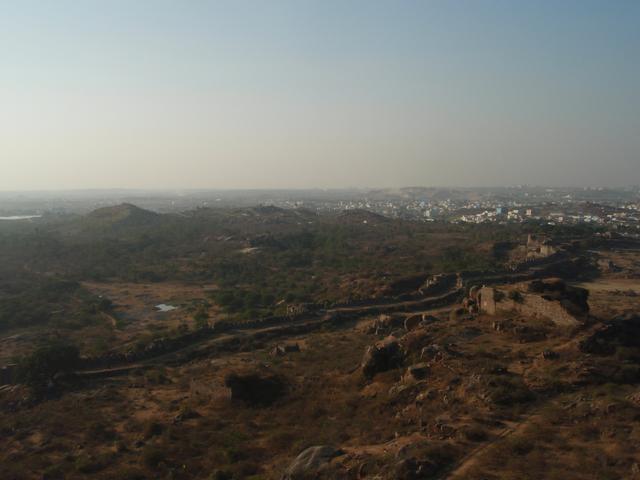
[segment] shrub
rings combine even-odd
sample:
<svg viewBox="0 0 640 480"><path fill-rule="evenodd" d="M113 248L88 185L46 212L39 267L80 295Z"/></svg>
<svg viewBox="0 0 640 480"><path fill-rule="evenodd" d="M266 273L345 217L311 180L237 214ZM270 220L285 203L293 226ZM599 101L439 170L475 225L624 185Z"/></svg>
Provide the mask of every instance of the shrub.
<svg viewBox="0 0 640 480"><path fill-rule="evenodd" d="M138 469L133 467L126 466L121 468L114 472L110 478L121 480L145 480L146 476Z"/></svg>
<svg viewBox="0 0 640 480"><path fill-rule="evenodd" d="M164 450L158 447L154 446L146 446L143 452L143 461L145 465L151 468L156 468L165 458L166 454Z"/></svg>
<svg viewBox="0 0 640 480"><path fill-rule="evenodd" d="M207 309L204 305L200 305L196 311L193 316L194 321L198 329L205 328L208 326L209 315Z"/></svg>
<svg viewBox="0 0 640 480"><path fill-rule="evenodd" d="M79 350L75 346L64 343L56 342L38 348L34 352L20 360L18 369L20 377L24 383L36 389L45 388L53 379L54 375L60 372L70 372L77 368L80 360L79 355Z"/></svg>
<svg viewBox="0 0 640 480"><path fill-rule="evenodd" d="M112 441L116 439L117 435L114 430L109 428L102 423L97 422L90 425L87 430L87 435L89 438L101 441Z"/></svg>
<svg viewBox="0 0 640 480"><path fill-rule="evenodd" d="M521 303L525 300L524 299L522 295L519 291L515 290L511 290L508 294L508 298L516 302L517 303Z"/></svg>
<svg viewBox="0 0 640 480"><path fill-rule="evenodd" d="M440 471L448 467L452 463L454 462L458 453L451 444L444 444L442 445L432 445L427 447L422 453L423 457L433 464L435 471Z"/></svg>
<svg viewBox="0 0 640 480"><path fill-rule="evenodd" d="M163 425L157 422L152 421L146 425L144 430L143 435L145 439L149 439L162 433L164 429Z"/></svg>
<svg viewBox="0 0 640 480"><path fill-rule="evenodd" d="M227 470L216 470L209 476L210 480L232 480L233 478L233 474Z"/></svg>
<svg viewBox="0 0 640 480"><path fill-rule="evenodd" d="M105 468L106 464L104 460L99 459L86 455L84 455L77 458L75 462L75 468L79 473L88 474L95 473Z"/></svg>
<svg viewBox="0 0 640 480"><path fill-rule="evenodd" d="M478 426L470 426L463 430L463 434L467 440L474 442L481 442L487 440L488 436L485 430Z"/></svg>
<svg viewBox="0 0 640 480"><path fill-rule="evenodd" d="M516 404L525 403L533 400L533 395L521 379L512 378L512 379L497 377L494 378L490 383L490 397L493 402L499 405L507 406Z"/></svg>
<svg viewBox="0 0 640 480"><path fill-rule="evenodd" d="M534 445L529 439L525 438L517 438L512 440L508 444L509 448L513 453L517 455L522 456L526 455L534 449Z"/></svg>

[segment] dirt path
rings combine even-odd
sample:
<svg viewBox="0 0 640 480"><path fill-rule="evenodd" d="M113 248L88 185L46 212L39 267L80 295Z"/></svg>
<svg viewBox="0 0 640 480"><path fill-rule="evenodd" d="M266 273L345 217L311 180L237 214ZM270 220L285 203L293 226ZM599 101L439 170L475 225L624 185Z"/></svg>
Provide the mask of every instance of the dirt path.
<svg viewBox="0 0 640 480"><path fill-rule="evenodd" d="M424 308L428 309L446 306L455 303L459 300L463 292L461 289L456 289L439 296L428 297L392 303L379 303L361 306L343 307L332 308L327 310L328 313L348 313L360 315L398 311L399 312L413 312L413 308Z"/></svg>
<svg viewBox="0 0 640 480"><path fill-rule="evenodd" d="M81 376L96 378L114 376L127 373L131 370L145 368L163 363L169 364L208 355L226 342L230 342L238 339L246 339L263 334L278 336L296 335L308 328L310 329L319 328L330 320L316 318L304 320L299 318L276 325L226 331L213 337L198 340L181 348L152 357L135 361L130 363L104 368L85 370L77 372ZM420 308L420 313L440 311L458 300L457 291L452 291L442 296L388 304L380 304L358 307L331 309L326 313L342 313L347 314L349 320L355 320L357 317L377 313L382 309L387 310L400 310L408 313L413 312L412 308ZM431 304L435 304L433 308L427 308Z"/></svg>
<svg viewBox="0 0 640 480"><path fill-rule="evenodd" d="M437 478L440 480L461 480L467 478L468 473L477 463L481 457L481 455L496 444L514 433L523 431L529 425L533 419L539 416L535 413L531 413L518 421L509 423L496 437L491 440L480 445L468 453L456 463L446 472Z"/></svg>

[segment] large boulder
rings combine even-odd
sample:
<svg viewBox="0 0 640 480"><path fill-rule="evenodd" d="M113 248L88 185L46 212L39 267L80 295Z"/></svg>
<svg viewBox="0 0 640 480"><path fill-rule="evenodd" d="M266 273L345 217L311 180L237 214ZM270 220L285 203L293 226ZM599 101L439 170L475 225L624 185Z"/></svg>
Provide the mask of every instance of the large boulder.
<svg viewBox="0 0 640 480"><path fill-rule="evenodd" d="M409 366L405 375L405 381L419 381L423 380L427 378L430 372L430 368L429 364L425 362L422 362Z"/></svg>
<svg viewBox="0 0 640 480"><path fill-rule="evenodd" d="M420 293L425 296L439 295L455 287L458 280L458 274L439 274L430 277L425 281L419 289Z"/></svg>
<svg viewBox="0 0 640 480"><path fill-rule="evenodd" d="M280 480L308 480L320 478L326 471L329 467L332 459L342 454L340 450L333 447L324 445L320 446L309 447L301 453L298 456L289 466Z"/></svg>
<svg viewBox="0 0 640 480"><path fill-rule="evenodd" d="M422 326L426 326L439 321L439 318L429 314L422 314Z"/></svg>
<svg viewBox="0 0 640 480"><path fill-rule="evenodd" d="M393 316L382 314L372 322L369 328L368 333L373 333L377 335L382 334L388 335L393 329L403 326L403 317L399 316Z"/></svg>
<svg viewBox="0 0 640 480"><path fill-rule="evenodd" d="M361 365L362 372L365 377L371 379L378 373L399 367L403 364L404 358L404 352L397 338L389 336L373 345L368 347L363 358Z"/></svg>
<svg viewBox="0 0 640 480"><path fill-rule="evenodd" d="M255 406L263 406L271 404L286 393L286 382L280 377L271 373L265 373L257 371L249 372L232 372L225 377L225 384L231 391L231 397L232 401L240 401Z"/></svg>
<svg viewBox="0 0 640 480"><path fill-rule="evenodd" d="M275 357L287 355L285 354L289 353L300 352L300 348L298 344L294 343L295 344L289 344L279 345L275 346L271 352L271 355Z"/></svg>
<svg viewBox="0 0 640 480"><path fill-rule="evenodd" d="M444 349L440 345L436 344L432 344L425 347L421 350L420 358L426 360L436 360L442 358L444 354Z"/></svg>
<svg viewBox="0 0 640 480"><path fill-rule="evenodd" d="M471 287L470 286L468 297L470 299L477 303L479 299L478 296L482 288L483 287L479 285L475 285Z"/></svg>
<svg viewBox="0 0 640 480"><path fill-rule="evenodd" d="M409 332L415 329L419 326L422 321L422 315L418 314L414 314L407 317L404 322L404 327L407 332Z"/></svg>

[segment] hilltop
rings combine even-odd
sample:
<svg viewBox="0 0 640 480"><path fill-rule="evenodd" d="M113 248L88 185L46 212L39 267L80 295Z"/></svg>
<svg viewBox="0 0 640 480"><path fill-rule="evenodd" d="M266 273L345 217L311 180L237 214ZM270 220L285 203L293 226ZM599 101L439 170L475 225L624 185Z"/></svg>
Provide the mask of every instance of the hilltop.
<svg viewBox="0 0 640 480"><path fill-rule="evenodd" d="M88 226L103 227L132 226L139 226L148 225L157 221L162 216L154 212L140 208L130 203L124 203L119 205L100 208L95 210L84 216L83 223Z"/></svg>

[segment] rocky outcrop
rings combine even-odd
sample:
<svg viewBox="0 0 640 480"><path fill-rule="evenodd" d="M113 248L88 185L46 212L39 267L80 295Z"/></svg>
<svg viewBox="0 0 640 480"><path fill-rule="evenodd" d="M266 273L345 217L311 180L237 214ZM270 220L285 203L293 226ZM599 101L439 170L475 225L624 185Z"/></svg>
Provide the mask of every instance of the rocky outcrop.
<svg viewBox="0 0 640 480"><path fill-rule="evenodd" d="M421 362L408 367L405 376L405 381L419 381L423 380L427 378L430 372L430 367L428 363Z"/></svg>
<svg viewBox="0 0 640 480"><path fill-rule="evenodd" d="M406 318L404 322L404 329L408 332L409 332L417 328L421 324L422 320L422 315L416 314L415 315L411 315Z"/></svg>
<svg viewBox="0 0 640 480"><path fill-rule="evenodd" d="M296 343L292 344L277 345L271 352L271 355L275 357L287 355L289 353L293 353L300 352L299 344Z"/></svg>
<svg viewBox="0 0 640 480"><path fill-rule="evenodd" d="M369 379L373 378L378 373L399 367L403 364L404 358L404 353L397 338L391 336L367 348L361 363L361 369L364 376Z"/></svg>
<svg viewBox="0 0 640 480"><path fill-rule="evenodd" d="M368 330L368 333L379 335L382 334L387 335L395 329L403 326L403 322L402 317L397 316L393 316L382 314L372 322Z"/></svg>
<svg viewBox="0 0 640 480"><path fill-rule="evenodd" d="M455 287L459 283L460 279L458 274L439 274L428 278L419 289L420 293L425 296L439 295Z"/></svg>
<svg viewBox="0 0 640 480"><path fill-rule="evenodd" d="M331 446L323 445L325 446L316 446L310 447L305 450L291 463L280 480L308 480L322 478L322 474L328 474L328 469L332 460L343 453L339 450Z"/></svg>
<svg viewBox="0 0 640 480"><path fill-rule="evenodd" d="M597 260L597 265L600 270L605 273L612 273L621 271L622 269L609 259L603 258Z"/></svg>

